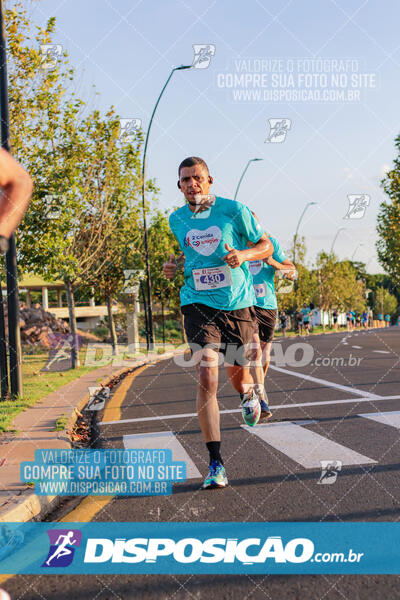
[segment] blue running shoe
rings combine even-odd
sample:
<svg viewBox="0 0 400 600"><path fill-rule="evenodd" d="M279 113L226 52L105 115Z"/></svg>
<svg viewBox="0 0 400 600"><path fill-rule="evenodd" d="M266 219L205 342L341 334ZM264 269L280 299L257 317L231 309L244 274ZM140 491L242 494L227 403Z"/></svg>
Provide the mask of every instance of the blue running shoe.
<svg viewBox="0 0 400 600"><path fill-rule="evenodd" d="M224 466L217 460L213 460L209 467L209 473L204 482L202 488L204 489L221 488L225 487L228 483Z"/></svg>
<svg viewBox="0 0 400 600"><path fill-rule="evenodd" d="M247 425L251 427L255 426L258 422L260 418L261 412L261 408L260 403L258 399L254 394L250 397L245 394L241 394L241 401L242 415L244 420Z"/></svg>
<svg viewBox="0 0 400 600"><path fill-rule="evenodd" d="M269 419L272 415L272 413L267 403L264 399L260 399L260 407L261 409L260 422L264 422Z"/></svg>

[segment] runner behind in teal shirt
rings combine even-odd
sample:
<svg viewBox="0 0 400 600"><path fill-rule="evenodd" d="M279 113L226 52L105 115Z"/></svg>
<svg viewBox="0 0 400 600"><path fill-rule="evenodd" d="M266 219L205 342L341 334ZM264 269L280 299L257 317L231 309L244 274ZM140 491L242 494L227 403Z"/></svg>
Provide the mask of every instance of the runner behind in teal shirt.
<svg viewBox="0 0 400 600"><path fill-rule="evenodd" d="M256 302L257 306L267 309L277 309L277 300L275 286L275 277L276 269L272 266L268 265L264 260L258 260L249 262L249 268L252 275L256 298ZM269 236L274 248L273 259L281 263L287 259L277 239L271 236Z"/></svg>

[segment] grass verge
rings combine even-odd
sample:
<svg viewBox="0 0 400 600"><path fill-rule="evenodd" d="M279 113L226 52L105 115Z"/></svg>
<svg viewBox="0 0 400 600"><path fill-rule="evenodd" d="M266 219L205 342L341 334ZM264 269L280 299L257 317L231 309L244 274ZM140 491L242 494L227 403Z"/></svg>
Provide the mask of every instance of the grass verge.
<svg viewBox="0 0 400 600"><path fill-rule="evenodd" d="M98 366L82 367L77 369L60 372L42 372L41 369L45 366L48 356L45 352L40 354L23 354L22 364L23 384L24 397L13 400L0 401L0 432L7 431L12 421L17 414L38 402L43 398L64 385L73 381L99 367ZM84 359L84 350L80 352L81 364Z"/></svg>

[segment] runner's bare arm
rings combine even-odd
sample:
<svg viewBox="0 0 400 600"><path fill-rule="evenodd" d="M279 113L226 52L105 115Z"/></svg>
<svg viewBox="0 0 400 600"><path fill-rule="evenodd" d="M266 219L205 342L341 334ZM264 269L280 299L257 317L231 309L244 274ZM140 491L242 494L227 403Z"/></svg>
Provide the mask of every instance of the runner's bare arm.
<svg viewBox="0 0 400 600"><path fill-rule="evenodd" d="M29 175L11 155L5 150L0 147L0 186L2 189L2 194L0 204L0 234L8 239L18 226L22 219L30 200L33 186L32 181Z"/></svg>
<svg viewBox="0 0 400 600"><path fill-rule="evenodd" d="M282 262L275 261L271 255L264 260L267 264L273 267L277 270L283 271L284 277L291 280L294 280L296 275L296 271L294 263L288 259L286 259Z"/></svg>
<svg viewBox="0 0 400 600"><path fill-rule="evenodd" d="M272 243L265 233L264 233L258 242L251 247L243 250L239 250L232 248L226 243L225 247L228 252L222 259L232 268L240 267L243 262L262 259L272 254L274 250Z"/></svg>
<svg viewBox="0 0 400 600"><path fill-rule="evenodd" d="M269 237L264 233L260 239L256 244L251 247L241 251L243 257L243 261L250 261L262 259L272 255L274 251L273 245Z"/></svg>

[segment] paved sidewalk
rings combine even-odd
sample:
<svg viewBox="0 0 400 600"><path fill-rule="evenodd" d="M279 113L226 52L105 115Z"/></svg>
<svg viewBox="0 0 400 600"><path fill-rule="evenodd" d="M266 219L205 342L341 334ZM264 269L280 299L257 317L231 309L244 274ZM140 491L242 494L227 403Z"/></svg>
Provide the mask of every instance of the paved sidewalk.
<svg viewBox="0 0 400 600"><path fill-rule="evenodd" d="M10 426L18 431L16 435L6 433L0 445L0 522L10 521L27 521L32 519L39 520L56 505L60 498L56 496L38 496L24 483L20 481L20 463L24 461L33 461L35 449L60 448L71 448L70 440L64 431L55 431L56 420L64 414L69 420L67 428L71 427L74 420L74 408L82 409L89 399L88 387L103 384L115 375L150 362L171 358L175 352L169 352L162 355L152 354L140 359L125 360L118 366L107 365L95 370L64 386L59 388L31 407L17 415Z"/></svg>

